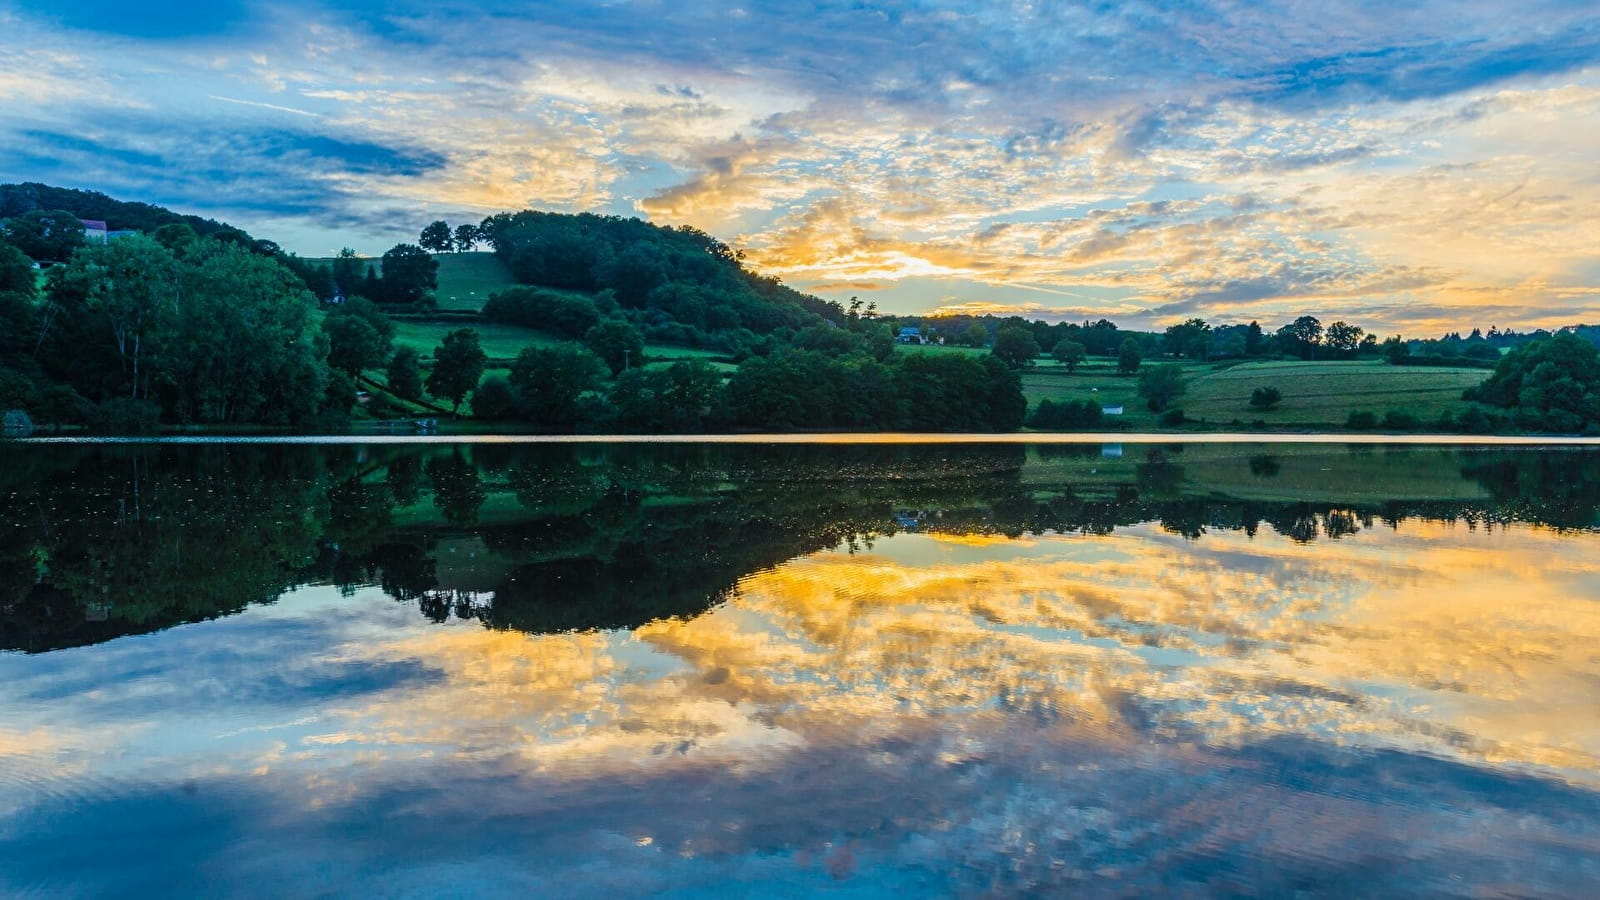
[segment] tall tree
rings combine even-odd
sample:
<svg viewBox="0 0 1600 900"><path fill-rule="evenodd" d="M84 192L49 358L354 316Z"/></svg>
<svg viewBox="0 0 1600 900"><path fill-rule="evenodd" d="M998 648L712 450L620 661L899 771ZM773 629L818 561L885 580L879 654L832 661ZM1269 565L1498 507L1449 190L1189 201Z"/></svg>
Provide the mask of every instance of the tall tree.
<svg viewBox="0 0 1600 900"><path fill-rule="evenodd" d="M445 337L443 343L434 349L434 366L426 380L427 391L431 396L452 402L452 414L456 413L467 394L475 388L482 376L487 358L480 345L478 333L472 328L451 331Z"/></svg>
<svg viewBox="0 0 1600 900"><path fill-rule="evenodd" d="M1036 341L1032 330L1025 325L1009 325L998 329L991 353L1012 368L1022 368L1034 365L1040 353L1040 346Z"/></svg>
<svg viewBox="0 0 1600 900"><path fill-rule="evenodd" d="M423 388L419 355L415 349L409 346L402 346L395 349L389 361L386 376L386 383L390 392L403 399L414 401L422 399Z"/></svg>
<svg viewBox="0 0 1600 900"><path fill-rule="evenodd" d="M1153 411L1162 411L1175 399L1183 393L1185 386L1181 364L1167 363L1145 367L1139 374L1138 394L1146 399L1148 407Z"/></svg>
<svg viewBox="0 0 1600 900"><path fill-rule="evenodd" d="M1117 364L1118 372L1122 374L1132 374L1138 370L1142 362L1142 358L1137 341L1131 337L1123 339L1120 347Z"/></svg>
<svg viewBox="0 0 1600 900"><path fill-rule="evenodd" d="M454 249L454 243L450 226L444 220L436 220L423 228L420 234L418 243L423 249L436 253L446 253Z"/></svg>
<svg viewBox="0 0 1600 900"><path fill-rule="evenodd" d="M566 427L577 423L581 417L580 396L598 386L605 365L589 351L575 344L560 344L552 347L527 347L522 350L512 365L509 380L512 388L519 398L519 407L525 417L541 426Z"/></svg>
<svg viewBox="0 0 1600 900"><path fill-rule="evenodd" d="M584 336L584 344L604 362L614 375L642 362L644 350L642 338L632 326L621 320L611 319L600 323L587 331Z"/></svg>
<svg viewBox="0 0 1600 900"><path fill-rule="evenodd" d="M1055 344L1051 351L1052 358L1062 365L1066 367L1069 373L1086 360L1087 354L1086 348L1082 344L1070 339L1063 338Z"/></svg>
<svg viewBox="0 0 1600 900"><path fill-rule="evenodd" d="M382 258L382 297L376 299L395 304L412 304L425 299L437 286L438 262L419 246L408 244L400 244L385 252Z"/></svg>
<svg viewBox="0 0 1600 900"><path fill-rule="evenodd" d="M466 252L474 250L479 241L479 232L477 227L469 223L464 223L455 227L454 236L454 248L456 252Z"/></svg>

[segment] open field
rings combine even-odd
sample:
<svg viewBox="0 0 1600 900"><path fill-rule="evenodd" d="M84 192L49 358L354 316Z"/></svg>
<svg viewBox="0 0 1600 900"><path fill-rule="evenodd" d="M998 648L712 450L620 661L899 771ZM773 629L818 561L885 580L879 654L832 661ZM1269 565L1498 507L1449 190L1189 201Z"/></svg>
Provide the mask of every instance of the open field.
<svg viewBox="0 0 1600 900"><path fill-rule="evenodd" d="M490 294L517 286L509 270L492 252L467 252L463 253L437 254L433 258L439 262L438 285L435 294L438 309L479 311Z"/></svg>
<svg viewBox="0 0 1600 900"><path fill-rule="evenodd" d="M1285 361L1231 364L1183 364L1188 381L1184 394L1173 404L1192 419L1202 419L1213 425L1260 420L1273 427L1343 427L1351 411L1371 411L1380 418L1391 410L1408 412L1426 423L1437 420L1443 413L1458 414L1470 405L1461 399L1462 390L1482 382L1489 372L1479 369L1393 367L1376 360L1319 362ZM1023 373L1024 392L1031 407L1041 400L1093 399L1105 405L1124 405L1125 415L1109 421L1131 429L1155 428L1155 418L1137 395L1137 376L1118 376L1110 363L1097 361L1069 375L1063 367L1045 362ZM1276 409L1262 411L1248 406L1251 393L1256 387L1276 387L1284 397Z"/></svg>
<svg viewBox="0 0 1600 900"><path fill-rule="evenodd" d="M515 282L506 266L492 252L468 252L432 255L439 264L437 276L438 286L434 293L438 309L446 311L480 311L490 294L516 286ZM367 262L373 264L381 275L381 259L371 258L362 260L363 271ZM308 262L332 265L333 258L311 258Z"/></svg>
<svg viewBox="0 0 1600 900"><path fill-rule="evenodd" d="M431 358L435 348L442 343L446 333L468 326L478 332L481 346L491 360L511 360L526 346L546 346L561 342L556 338L544 332L518 326L487 322L464 323L459 321L429 322L396 321L395 346L412 346L425 358Z"/></svg>

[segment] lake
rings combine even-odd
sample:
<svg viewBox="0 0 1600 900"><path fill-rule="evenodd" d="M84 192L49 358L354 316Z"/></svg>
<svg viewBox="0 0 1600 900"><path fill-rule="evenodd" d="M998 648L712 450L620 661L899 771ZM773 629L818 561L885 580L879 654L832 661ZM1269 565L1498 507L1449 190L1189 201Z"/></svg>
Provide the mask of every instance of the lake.
<svg viewBox="0 0 1600 900"><path fill-rule="evenodd" d="M1592 896L1600 858L1600 448L1302 443L621 444L615 443L382 443L0 444L0 894L7 896L605 896L1422 895Z"/></svg>

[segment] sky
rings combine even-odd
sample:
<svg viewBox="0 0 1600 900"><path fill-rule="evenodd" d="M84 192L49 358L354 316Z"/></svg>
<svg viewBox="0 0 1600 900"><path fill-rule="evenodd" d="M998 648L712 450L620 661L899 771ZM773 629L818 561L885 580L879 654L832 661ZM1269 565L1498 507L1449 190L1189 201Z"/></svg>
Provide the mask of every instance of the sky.
<svg viewBox="0 0 1600 900"><path fill-rule="evenodd" d="M1415 2L1192 0L1165 3L786 0L681 3L617 0L542 2L215 0L202 5L101 0L0 0L0 181L38 180L221 218L309 257L347 246L375 255L439 217L457 223L517 208L601 212L697 226L746 251L754 266L832 300L859 296L890 312L983 311L1071 321L1105 316L1133 328L1189 319L1276 325L1307 313L1391 334L1600 322L1600 6L1566 0Z"/></svg>

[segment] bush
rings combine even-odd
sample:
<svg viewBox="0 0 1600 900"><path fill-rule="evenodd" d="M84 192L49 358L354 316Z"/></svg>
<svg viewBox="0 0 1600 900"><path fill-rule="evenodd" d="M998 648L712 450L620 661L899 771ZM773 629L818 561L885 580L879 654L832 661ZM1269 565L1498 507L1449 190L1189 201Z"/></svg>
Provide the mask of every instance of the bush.
<svg viewBox="0 0 1600 900"><path fill-rule="evenodd" d="M1382 424L1385 429L1406 431L1419 429L1422 423L1418 417L1408 412L1392 410L1386 413L1383 419Z"/></svg>
<svg viewBox="0 0 1600 900"><path fill-rule="evenodd" d="M1066 430L1087 428L1097 426L1101 423L1103 416L1100 404L1094 400L1068 401L1057 402L1047 399L1040 402L1028 419L1027 424L1033 428L1043 430Z"/></svg>
<svg viewBox="0 0 1600 900"><path fill-rule="evenodd" d="M1275 387L1258 387L1252 391L1249 404L1253 408L1266 410L1271 409L1278 405L1282 399L1281 391Z"/></svg>
<svg viewBox="0 0 1600 900"><path fill-rule="evenodd" d="M119 397L101 404L96 411L92 424L96 430L119 434L150 434L158 431L160 423L160 407L152 402Z"/></svg>
<svg viewBox="0 0 1600 900"><path fill-rule="evenodd" d="M1346 423L1347 428L1355 430L1371 430L1377 428L1378 422L1376 414L1370 411L1354 411L1349 414Z"/></svg>
<svg viewBox="0 0 1600 900"><path fill-rule="evenodd" d="M1182 409L1174 409L1163 412L1158 418L1158 424L1164 427L1172 427L1184 424L1188 420Z"/></svg>
<svg viewBox="0 0 1600 900"><path fill-rule="evenodd" d="M497 420L516 418L518 402L517 398L506 377L499 375L490 375L481 382L471 396L470 405L473 416L480 419Z"/></svg>

